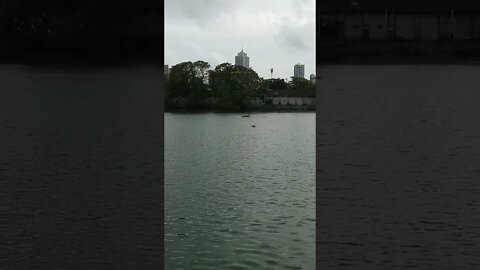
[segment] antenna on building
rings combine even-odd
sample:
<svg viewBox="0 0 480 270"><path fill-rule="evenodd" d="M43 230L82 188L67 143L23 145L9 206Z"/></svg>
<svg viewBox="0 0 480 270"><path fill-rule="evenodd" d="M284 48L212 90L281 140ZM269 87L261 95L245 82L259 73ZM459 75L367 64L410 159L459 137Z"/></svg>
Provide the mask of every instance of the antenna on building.
<svg viewBox="0 0 480 270"><path fill-rule="evenodd" d="M271 68L271 79L273 79L273 68Z"/></svg>

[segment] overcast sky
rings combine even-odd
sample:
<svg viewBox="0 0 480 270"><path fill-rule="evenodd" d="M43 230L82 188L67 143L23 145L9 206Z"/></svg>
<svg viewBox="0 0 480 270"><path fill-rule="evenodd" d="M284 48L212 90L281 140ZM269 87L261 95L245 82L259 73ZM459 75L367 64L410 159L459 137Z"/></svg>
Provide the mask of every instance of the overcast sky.
<svg viewBox="0 0 480 270"><path fill-rule="evenodd" d="M315 0L165 0L165 64L171 66L186 61L202 60L208 62L214 69L216 65L226 62L234 64L237 53L243 48L250 58L250 65L261 77L270 78L270 68L274 69L273 76L279 78L288 78L293 76L293 66L297 63L305 64L305 77L309 79L309 75L315 73Z"/></svg>

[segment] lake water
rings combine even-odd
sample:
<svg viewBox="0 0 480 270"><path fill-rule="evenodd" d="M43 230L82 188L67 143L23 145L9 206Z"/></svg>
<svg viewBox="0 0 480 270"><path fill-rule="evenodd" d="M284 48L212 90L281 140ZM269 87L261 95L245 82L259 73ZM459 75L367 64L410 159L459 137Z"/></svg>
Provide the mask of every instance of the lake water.
<svg viewBox="0 0 480 270"><path fill-rule="evenodd" d="M317 168L318 208L319 218L316 231L318 236L317 260L326 269L480 269L480 93L480 66L456 65L333 65L319 67L319 81L317 111Z"/></svg>
<svg viewBox="0 0 480 270"><path fill-rule="evenodd" d="M182 269L315 269L315 113L255 113L249 118L242 118L237 114L181 114L165 113L165 264L167 270Z"/></svg>
<svg viewBox="0 0 480 270"><path fill-rule="evenodd" d="M163 264L161 255L163 250L162 211L163 186L161 180L163 172L163 146L162 99L160 90L162 73L161 68L148 66L108 67L89 66L85 67L38 67L15 65L0 65L0 269L156 269Z"/></svg>

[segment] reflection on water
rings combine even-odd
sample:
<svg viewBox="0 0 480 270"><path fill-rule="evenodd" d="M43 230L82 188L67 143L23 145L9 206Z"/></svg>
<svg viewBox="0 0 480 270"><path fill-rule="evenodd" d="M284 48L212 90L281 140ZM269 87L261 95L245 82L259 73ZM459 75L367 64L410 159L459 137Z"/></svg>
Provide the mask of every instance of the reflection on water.
<svg viewBox="0 0 480 270"><path fill-rule="evenodd" d="M50 68L0 65L0 269L158 269L162 262L161 199L163 195L160 177L162 173L162 148L161 97L159 92L161 69L153 67L130 67L106 68L90 67Z"/></svg>
<svg viewBox="0 0 480 270"><path fill-rule="evenodd" d="M165 244L166 269L314 269L315 251L315 121L315 113L280 113L252 114L252 118L242 118L234 114L174 114L166 113L165 118Z"/></svg>
<svg viewBox="0 0 480 270"><path fill-rule="evenodd" d="M317 158L318 194L318 211L323 218L318 221L317 233L319 237L318 256L319 263L327 269L386 269L480 269L480 210L479 181L480 147L479 66L444 65L350 66L324 66L319 69L322 78L319 93L317 132L319 154Z"/></svg>

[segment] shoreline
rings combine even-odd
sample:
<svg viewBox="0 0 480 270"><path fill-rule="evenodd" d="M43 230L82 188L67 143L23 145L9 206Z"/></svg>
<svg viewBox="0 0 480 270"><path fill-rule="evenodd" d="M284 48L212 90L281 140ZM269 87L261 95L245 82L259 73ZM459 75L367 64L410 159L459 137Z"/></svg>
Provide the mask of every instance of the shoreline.
<svg viewBox="0 0 480 270"><path fill-rule="evenodd" d="M227 113L236 113L240 114L257 113L268 113L272 112L276 113L281 112L289 113L294 112L316 112L316 107L310 107L308 108L274 108L262 109L242 110L244 111L230 109L232 110L222 109L224 110L216 109L169 109L164 110L164 113Z"/></svg>

